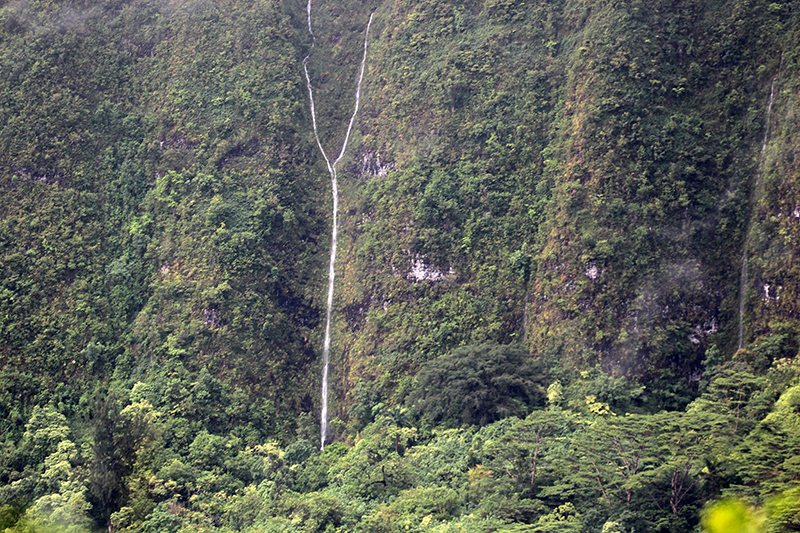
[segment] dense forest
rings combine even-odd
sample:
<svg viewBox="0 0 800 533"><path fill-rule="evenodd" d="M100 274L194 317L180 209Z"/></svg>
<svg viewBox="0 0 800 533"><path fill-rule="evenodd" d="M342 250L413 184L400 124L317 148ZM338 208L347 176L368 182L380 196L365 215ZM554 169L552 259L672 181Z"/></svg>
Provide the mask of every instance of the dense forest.
<svg viewBox="0 0 800 533"><path fill-rule="evenodd" d="M800 1L784 0L331 0L0 0L0 531L9 533L368 532L800 532L800 64ZM338 173L338 233L326 438L320 436L322 356L332 224L331 177L321 150L337 154L344 143L362 57L366 57L360 105Z"/></svg>

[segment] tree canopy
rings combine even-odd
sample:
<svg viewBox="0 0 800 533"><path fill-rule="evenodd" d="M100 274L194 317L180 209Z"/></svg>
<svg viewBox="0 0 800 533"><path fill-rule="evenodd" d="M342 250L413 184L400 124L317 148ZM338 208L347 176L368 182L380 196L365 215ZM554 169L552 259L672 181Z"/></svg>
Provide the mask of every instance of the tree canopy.
<svg viewBox="0 0 800 533"><path fill-rule="evenodd" d="M509 416L525 416L533 406L542 406L544 399L542 369L522 346L486 343L458 348L425 364L417 374L415 383L408 400L417 416L424 417L435 423L442 423L449 426L472 425L484 425Z"/></svg>

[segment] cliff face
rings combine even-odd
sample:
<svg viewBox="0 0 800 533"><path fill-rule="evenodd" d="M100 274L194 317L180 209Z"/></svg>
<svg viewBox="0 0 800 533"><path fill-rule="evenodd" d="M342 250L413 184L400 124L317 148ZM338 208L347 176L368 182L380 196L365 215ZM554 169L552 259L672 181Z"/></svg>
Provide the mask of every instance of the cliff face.
<svg viewBox="0 0 800 533"><path fill-rule="evenodd" d="M361 110L341 172L342 230L334 305L333 410L339 419L354 421L379 401L401 402L419 365L461 344L522 341L553 375L565 380L596 368L646 383L652 409L681 405L706 367L733 357L742 338L742 358L761 366L797 352L799 207L797 150L798 8L795 2L517 2L497 0L466 2L385 1L312 5L317 40L309 61L323 146L338 151L352 109L355 78L368 16L374 11ZM98 382L130 388L138 380L191 405L202 368L227 391L210 403L226 411L216 423L225 428L250 423L254 432L289 435L316 415L330 217L329 177L314 140L301 62L310 47L305 6L295 2L8 2L1 9L0 203L0 300L3 409L12 434L19 434L32 406L55 398L71 406ZM239 393L259 400L245 410L233 407Z"/></svg>
<svg viewBox="0 0 800 533"><path fill-rule="evenodd" d="M788 55L797 23L794 4L614 2L482 3L397 3L379 8L379 26L369 63L367 107L359 123L363 136L349 167L352 185L345 196L351 255L341 263L347 280L340 294L341 352L352 372L340 391L369 390L380 396L400 392L418 364L461 343L521 340L560 377L600 366L608 374L635 376L648 386L654 406L678 406L709 366L731 357L738 348L741 315L744 357L762 362L797 350L792 281L769 269L782 260L788 269L797 250L787 233L796 219L790 194L777 192L797 180L789 154L793 68Z"/></svg>
<svg viewBox="0 0 800 533"><path fill-rule="evenodd" d="M155 389L163 394L170 375L192 383L203 366L232 387L292 413L311 408L316 387L313 336L321 321L317 297L322 288L327 216L323 193L325 184L305 122L306 112L298 60L305 40L286 10L273 3L39 3L13 2L3 6L2 196L3 333L0 347L10 395L24 398L20 404L10 401L3 406L24 420L33 404L46 402L55 395L72 404L87 390L102 384L165 380ZM272 416L266 406L256 427ZM176 391L180 397L189 393L182 384ZM298 393L278 396L287 388Z"/></svg>

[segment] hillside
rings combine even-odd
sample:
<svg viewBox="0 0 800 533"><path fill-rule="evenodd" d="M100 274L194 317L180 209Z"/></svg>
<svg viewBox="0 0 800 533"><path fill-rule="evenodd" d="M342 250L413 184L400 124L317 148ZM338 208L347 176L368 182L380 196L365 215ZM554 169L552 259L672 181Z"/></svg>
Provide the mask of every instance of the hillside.
<svg viewBox="0 0 800 533"><path fill-rule="evenodd" d="M0 405L3 457L0 461L0 525L13 531L505 531L689 531L697 527L705 503L736 494L771 509L770 531L792 531L797 519L797 400L800 371L800 177L797 97L800 86L800 4L792 1L653 1L369 0L304 4L295 0L56 1L12 0L0 4ZM325 153L340 153L350 119L367 23L372 13L360 107L339 170L339 236L333 304L328 433L320 454L321 375L332 217L331 179L311 124L315 118ZM306 56L316 107L313 118L302 61Z"/></svg>

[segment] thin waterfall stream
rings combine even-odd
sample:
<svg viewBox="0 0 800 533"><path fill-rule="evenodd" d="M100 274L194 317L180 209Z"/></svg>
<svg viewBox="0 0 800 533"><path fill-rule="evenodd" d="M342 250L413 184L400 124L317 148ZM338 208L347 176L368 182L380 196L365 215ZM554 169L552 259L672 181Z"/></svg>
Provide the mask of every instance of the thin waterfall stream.
<svg viewBox="0 0 800 533"><path fill-rule="evenodd" d="M363 55L356 85L354 110L349 122L341 149L337 158L332 163L322 145L318 132L315 107L311 79L308 70L308 61L316 39L312 29L311 20L311 0L307 1L307 13L308 31L312 38L312 45L302 63L307 83L314 135L320 151L325 161L331 177L333 204L331 249L329 267L329 275L326 308L326 320L323 350L323 368L321 390L322 401L321 412L321 449L324 449L327 430L328 384L329 359L331 342L330 337L335 274L335 265L337 248L338 226L338 187L336 166L344 157L349 139L359 108L362 84L367 54L369 32L373 19L374 13L370 14L365 33Z"/></svg>
<svg viewBox="0 0 800 533"><path fill-rule="evenodd" d="M743 349L744 333L743 316L747 289L748 267L748 251L747 240L750 232L752 221L752 216L748 223L743 245L742 266L740 276L738 316L738 349ZM756 180L751 195L755 199L762 174L766 148L769 139L771 111L773 106L775 83L779 76L775 76L772 80L769 100L767 108L765 131L758 163L757 167ZM783 61L783 54L781 57L781 65Z"/></svg>

